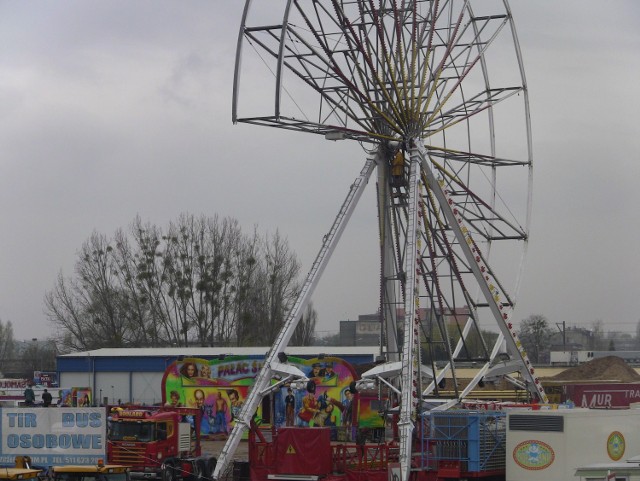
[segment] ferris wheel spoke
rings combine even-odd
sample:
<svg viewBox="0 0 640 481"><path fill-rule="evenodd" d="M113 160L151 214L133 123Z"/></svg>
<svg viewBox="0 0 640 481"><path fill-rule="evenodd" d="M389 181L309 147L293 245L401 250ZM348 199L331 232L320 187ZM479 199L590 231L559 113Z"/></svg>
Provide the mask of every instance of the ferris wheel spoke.
<svg viewBox="0 0 640 481"><path fill-rule="evenodd" d="M508 22L508 15L496 15L484 17L474 17L466 4L460 10L456 23L444 31L446 36L439 31L437 37L441 43L434 44L429 47L435 54L444 48L439 64L431 72L432 79L430 87L433 92L437 90L441 93L439 107L442 110L452 94L459 89L462 82L476 65L482 60L486 51L497 37ZM488 28L496 24L488 40L482 40L482 35ZM430 103L425 103L424 112L429 111ZM449 82L454 82L453 87L447 88ZM435 117L432 113L430 121ZM427 96L431 99L432 95Z"/></svg>
<svg viewBox="0 0 640 481"><path fill-rule="evenodd" d="M481 251L464 225L457 211L447 199L448 193L435 179L427 161L427 153L420 144L418 150L421 156L423 169L427 175L430 186L434 191L453 230L465 255L468 259L481 290L498 323L498 325L508 341L512 354L517 354L524 363L528 362L526 355L522 349L512 325L505 321L510 318L508 313L502 313L503 306L500 300L501 294L492 282L497 278L489 269L481 255ZM546 402L546 395L538 379L534 374L534 369L524 373L530 383L529 388L538 395Z"/></svg>
<svg viewBox="0 0 640 481"><path fill-rule="evenodd" d="M431 248L428 252L423 252L423 258L428 257L431 261L430 276L434 279L443 279L448 281L448 290L450 298L445 295L442 289L439 290L440 294L439 300L446 299L446 308L453 309L458 305L474 305L472 298L467 289L464 277L472 273L471 269L450 238L451 232L443 232L440 228L429 226L429 231L425 236L432 239ZM460 302L456 302L455 298L459 290Z"/></svg>
<svg viewBox="0 0 640 481"><path fill-rule="evenodd" d="M429 303L432 313L456 312L457 307L462 305L471 306L475 304L465 286L464 275L469 275L472 271L456 251L455 242L450 239L451 232L446 228L446 224L436 209L426 207L428 197L422 202L421 213L423 229L419 235L423 237L423 249L419 257L422 282L425 290L425 299L433 299ZM452 335L442 321L442 315L429 315L428 320L428 327L424 328L424 334L426 338L431 340L429 344L430 355L434 353L434 349L439 349L452 363L462 349L466 358L482 361L488 358L488 353L485 342L477 325L462 330L457 323L452 327L459 340L459 346L452 350L449 340ZM468 331L475 333L480 350L472 351L466 339ZM434 343L439 344L441 348L434 348ZM460 293L455 288L455 284L459 285ZM459 268L460 264L465 268L462 272ZM441 284L441 281L446 281L447 285Z"/></svg>
<svg viewBox="0 0 640 481"><path fill-rule="evenodd" d="M520 225L505 205L502 212L496 204L494 197L499 197L495 195L486 200L469 188L468 184L460 180L459 172L452 172L432 158L439 155L429 151L429 158L433 167L439 174L450 190L450 197L463 212L463 216L481 232L481 225L488 226L485 238L489 240L519 239L523 240L527 239L528 235L525 228ZM446 155L441 157L447 161L452 157ZM499 234L489 234L495 228ZM462 161L460 168L464 168L466 164ZM502 165L514 165L506 163Z"/></svg>
<svg viewBox="0 0 640 481"><path fill-rule="evenodd" d="M479 197L464 184L454 180L449 183L450 193L450 198L453 200L461 215L469 225L473 227L475 232L482 236L487 241L512 240L524 240L528 239L528 234L524 228L509 218L508 213L503 213L493 206ZM464 200L460 202L456 202L457 197Z"/></svg>
<svg viewBox="0 0 640 481"><path fill-rule="evenodd" d="M480 92L470 98L446 111L442 112L438 118L432 121L424 131L427 138L436 134L459 123L467 120L495 106L521 92L524 87L513 87L497 88L486 91Z"/></svg>
<svg viewBox="0 0 640 481"><path fill-rule="evenodd" d="M441 85L440 80L444 73L447 67L447 61L454 46L458 31L464 18L464 10L461 10L453 27L449 26L445 30L449 37L449 41L443 43L445 51L441 56L439 64L434 68L429 63L425 63L424 68L430 71L429 81L425 83L428 87L424 92L424 101L422 107L422 115L425 116L437 109L431 109L432 101L435 98L441 97L441 93L442 85L446 85L447 78ZM432 45L430 52L434 54L439 51L438 46ZM422 121L423 126L429 124L428 118ZM439 100L438 104L442 103Z"/></svg>
<svg viewBox="0 0 640 481"><path fill-rule="evenodd" d="M425 239L423 243L429 247L421 255L421 260L423 267L423 282L425 286L426 296L437 301L436 312L456 312L457 306L464 305L474 307L475 303L465 286L464 276L472 275L472 271L459 251L455 237L451 237L451 231L447 228L446 223L440 216L440 212L430 196L427 196L422 208L423 224L425 228L423 235ZM475 308L469 312L469 319L470 325L463 329L455 322L454 327L459 340L453 352L449 343L442 341L445 353L450 362L463 360L486 361L489 357L487 346L479 327L475 321ZM429 329L433 343L433 333L438 332L438 339L449 339L450 335L445 326L437 324ZM467 339L469 331L475 336L477 346L474 350ZM449 291L439 284L438 279L447 280L450 287ZM465 359L460 359L459 355L462 350ZM430 198L433 208L427 208ZM460 292L456 294L456 284Z"/></svg>
<svg viewBox="0 0 640 481"><path fill-rule="evenodd" d="M393 94L394 89L397 97L397 80L394 76L395 69L386 49L385 36L381 33L379 38L383 56L373 56L373 49L368 37L361 34L367 21L362 19L359 29L355 27L353 23L334 0L334 6L344 29L345 40L351 47L351 64L357 67L355 74L348 81L357 92L376 92L381 95L379 99L372 99L366 96L359 95L355 96L361 101L365 98L369 107L388 122L397 131L402 128L402 119ZM388 118L383 109L378 104L393 109L394 116ZM380 27L376 22L377 16L372 13L373 25L370 27L380 33ZM335 63L333 68L339 68ZM391 78L385 76L391 74ZM365 14L361 13L361 18Z"/></svg>
<svg viewBox="0 0 640 481"><path fill-rule="evenodd" d="M485 167L494 168L516 166L527 166L531 163L529 159L520 160L522 159L507 158L462 151L436 146L426 143L424 147L428 149L430 157L440 158L447 162L457 162L462 166L475 165Z"/></svg>
<svg viewBox="0 0 640 481"><path fill-rule="evenodd" d="M376 99L370 99L371 105L376 113L385 117L382 106L390 106L393 116L386 119L391 122L390 126L399 133L404 126L402 116L394 98L393 91L397 94L398 82L394 75L395 71L386 51L385 36L381 36L380 41L383 57L375 57L380 67L377 67L372 54L372 46L359 35L353 25L346 16L342 15L341 18L349 35L346 36L348 42L354 46L354 51L359 53L363 59L364 68L369 68L370 76L366 70L358 68L358 79L363 86L364 90L368 92L376 92L380 97ZM354 64L359 66L360 63L356 57ZM380 28L376 23L375 28L379 33ZM390 76L386 81L384 75Z"/></svg>
<svg viewBox="0 0 640 481"><path fill-rule="evenodd" d="M304 38L299 36L295 30L289 29L288 38L295 38L295 42L286 43L285 51L287 55L284 61L285 66L299 78L320 94L327 104L331 105L332 112L340 112L350 118L363 129L362 132L369 132L371 126L366 124L354 110L350 108L351 102L345 100L350 96L350 90L344 86L340 76L331 74L330 64L324 60ZM255 45L259 45L267 53L274 58L278 58L279 50L269 45L263 37L266 33L266 40L275 41L279 38L272 33L276 27L272 26L263 29L253 28L246 30L246 35ZM310 125L314 124L307 119L307 123L291 121L290 126L299 125ZM321 129L310 127L302 130L318 133ZM279 99L276 108L276 116L280 117ZM303 46L308 50L301 53L299 46ZM298 48L297 50L290 46L296 44ZM317 125L323 125L322 119ZM250 121L253 119L243 119L243 121ZM330 117L325 117L324 122Z"/></svg>
<svg viewBox="0 0 640 481"><path fill-rule="evenodd" d="M338 64L326 39L321 33L315 30L309 19L305 17L309 29L314 35L319 44L320 51L308 43L295 29L291 28L290 33L302 44L306 46L311 53L303 54L292 52L286 63L292 72L318 92L325 101L330 104L335 111L340 111L347 116L367 132L374 131L370 121L360 115L351 107L352 103L360 107L369 102L368 98L352 79L358 76L344 71L342 66ZM360 69L359 65L355 63L345 63L346 68ZM298 69L293 63L294 59L303 69ZM315 59L321 59L323 64L316 64Z"/></svg>
<svg viewBox="0 0 640 481"><path fill-rule="evenodd" d="M462 82L481 61L485 52L497 37L507 23L507 18L503 18L489 40L485 42L479 42L479 31L471 42L458 45L459 37L454 38L455 43L447 47L446 53L438 70L434 73L435 79L433 88L440 87L442 95L437 107L432 110L428 110L430 105L425 104L423 112L427 117L424 124L425 128L429 126L439 116L443 115L444 108L453 97L455 93L461 89ZM444 84L439 84L438 79L443 76L445 69L453 69L454 73L453 82L453 86L445 88L449 79L446 78ZM455 47L462 49L456 55L452 55ZM476 55L471 56L472 49L477 49ZM459 65L457 62L461 57L465 60ZM456 28L456 33L459 26L458 24ZM445 62L449 59L449 63Z"/></svg>
<svg viewBox="0 0 640 481"><path fill-rule="evenodd" d="M362 128L362 132L371 135L374 127L367 118L357 114L350 106L356 105L361 107L368 102L367 97L353 80L357 75L347 73L343 70L344 66L359 65L357 62L347 62L341 65L336 62L334 55L337 51L327 42L330 35L322 31L322 27L314 26L309 17L304 15L303 19L307 22L308 30L312 32L317 42L314 46L302 35L294 25L288 24L287 29L287 37L296 41L288 42L284 50L286 55L283 61L287 68L303 81L313 88L331 107L332 111L340 112ZM276 58L281 54L277 44L273 46L268 41L274 42L278 40L278 36L273 33L283 26L270 26L262 28L245 28L246 36L272 57ZM343 52L351 52L346 47ZM292 45L296 45L297 49L293 49ZM275 112L280 112L277 106ZM304 51L299 49L304 46ZM343 122L345 126L349 122Z"/></svg>

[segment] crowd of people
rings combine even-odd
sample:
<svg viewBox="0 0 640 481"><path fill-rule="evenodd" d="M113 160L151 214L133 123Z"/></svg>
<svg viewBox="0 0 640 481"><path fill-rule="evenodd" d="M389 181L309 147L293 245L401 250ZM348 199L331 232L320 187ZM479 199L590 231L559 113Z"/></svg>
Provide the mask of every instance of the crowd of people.
<svg viewBox="0 0 640 481"><path fill-rule="evenodd" d="M76 405L80 407L88 407L92 406L91 397L87 391L78 391L73 393L69 390L60 390L56 403L54 403L54 397L48 389L45 387L40 395L40 401L37 400L37 396L32 384L28 384L23 392L24 400L21 404L26 407L45 407L68 406Z"/></svg>
<svg viewBox="0 0 640 481"><path fill-rule="evenodd" d="M24 406L36 406L36 396L32 386L28 384L24 391ZM49 391L45 388L41 396L42 400L42 407L50 407L52 404L53 397Z"/></svg>

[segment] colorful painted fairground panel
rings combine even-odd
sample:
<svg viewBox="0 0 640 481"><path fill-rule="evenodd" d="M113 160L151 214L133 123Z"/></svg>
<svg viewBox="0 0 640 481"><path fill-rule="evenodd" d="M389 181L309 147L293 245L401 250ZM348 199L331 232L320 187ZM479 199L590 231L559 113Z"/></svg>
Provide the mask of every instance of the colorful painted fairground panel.
<svg viewBox="0 0 640 481"><path fill-rule="evenodd" d="M384 407L387 402L387 399L380 400L375 392L371 393L361 393L358 397L358 428L382 428L385 426L384 419L380 413L384 411Z"/></svg>
<svg viewBox="0 0 640 481"><path fill-rule="evenodd" d="M59 392L59 402L60 406L69 407L88 407L92 406L92 393L91 388L85 387L74 387L69 389L61 389Z"/></svg>
<svg viewBox="0 0 640 481"><path fill-rule="evenodd" d="M204 413L201 429L203 434L216 435L229 433L247 395L248 390L262 366L264 360L245 356L234 356L209 360L187 357L168 366L163 379L163 402L167 405L200 407ZM350 384L357 379L355 371L347 361L334 357L306 359L289 357L288 363L300 369L312 382L303 390L296 390L286 386L275 392L272 405L273 413L263 413L262 409L269 409L267 403L258 408L256 417L274 422L276 426L351 426L353 394L349 390Z"/></svg>

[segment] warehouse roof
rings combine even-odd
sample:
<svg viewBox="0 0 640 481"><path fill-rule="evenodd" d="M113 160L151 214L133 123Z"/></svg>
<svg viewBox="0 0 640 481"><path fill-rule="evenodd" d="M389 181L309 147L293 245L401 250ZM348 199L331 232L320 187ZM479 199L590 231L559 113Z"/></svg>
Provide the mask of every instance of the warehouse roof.
<svg viewBox="0 0 640 481"><path fill-rule="evenodd" d="M222 355L229 356L233 355L246 356L265 355L271 347L173 347L151 348L108 348L70 353L58 356L59 358L116 357L155 357L160 356L179 357L199 357L208 358ZM294 356L315 356L320 355L341 357L347 355L354 355L358 356L367 355L376 356L379 352L379 347L375 346L289 346L284 350L288 354Z"/></svg>

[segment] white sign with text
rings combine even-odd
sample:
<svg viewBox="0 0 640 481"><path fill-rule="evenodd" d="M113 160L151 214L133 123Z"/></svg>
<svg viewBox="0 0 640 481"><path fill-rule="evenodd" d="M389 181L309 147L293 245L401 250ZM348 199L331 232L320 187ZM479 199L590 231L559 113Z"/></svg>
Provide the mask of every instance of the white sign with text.
<svg viewBox="0 0 640 481"><path fill-rule="evenodd" d="M69 464L96 464L99 459L105 459L106 451L106 410L102 408L77 408L54 407L50 408L0 408L0 464L12 464L16 456L30 456L34 466L49 466Z"/></svg>

